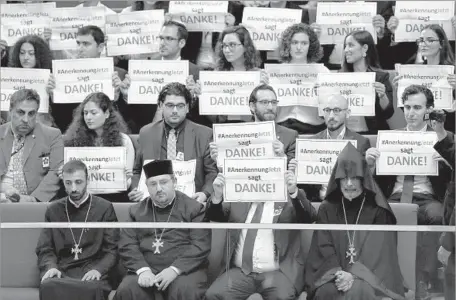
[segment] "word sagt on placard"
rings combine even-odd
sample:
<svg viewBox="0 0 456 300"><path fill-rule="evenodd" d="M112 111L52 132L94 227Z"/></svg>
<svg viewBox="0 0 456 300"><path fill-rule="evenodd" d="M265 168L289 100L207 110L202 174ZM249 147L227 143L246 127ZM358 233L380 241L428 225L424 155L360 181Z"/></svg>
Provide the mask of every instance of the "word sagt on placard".
<svg viewBox="0 0 456 300"><path fill-rule="evenodd" d="M199 111L201 115L250 115L249 98L251 91L260 84L261 75L259 71L235 72L237 71L200 71L201 93L199 100Z"/></svg>
<svg viewBox="0 0 456 300"><path fill-rule="evenodd" d="M189 62L182 60L129 60L129 69L131 80L131 85L128 92L128 104L157 104L159 93L166 84L173 82L178 82L182 84L186 84L186 80L189 74Z"/></svg>
<svg viewBox="0 0 456 300"><path fill-rule="evenodd" d="M454 74L454 66L448 65L401 65L397 64L395 67L401 78L398 82L397 97L398 107L403 107L402 95L406 87L414 84L417 85L422 85L430 89L434 96L434 107L442 109L452 109L453 101L453 89L447 79L450 74Z"/></svg>
<svg viewBox="0 0 456 300"><path fill-rule="evenodd" d="M297 179L298 183L311 184L328 184L333 168L340 153L349 142L353 144L354 147L357 147L357 140L328 140L306 139L296 139L296 158L298 163L297 172Z"/></svg>
<svg viewBox="0 0 456 300"><path fill-rule="evenodd" d="M392 131L378 131L377 140L377 148L380 152L380 156L376 162L376 173L379 175L409 175L438 176L438 164L433 158L433 154L436 153L433 147L438 140L435 132L430 132Z"/></svg>
<svg viewBox="0 0 456 300"><path fill-rule="evenodd" d="M317 9L316 23L320 25L322 31L319 39L321 44L339 44L343 43L347 35L354 31L363 30L370 32L375 42L377 41L377 34L372 22L373 18L376 14L377 8L377 3L371 3L367 2L363 3L349 3L345 2L318 2Z"/></svg>
<svg viewBox="0 0 456 300"><path fill-rule="evenodd" d="M87 166L88 170L89 179L88 189L90 193L99 194L114 193L127 190L127 181L125 172L126 160L126 147L64 147L64 159L65 163L74 160L80 160Z"/></svg>
<svg viewBox="0 0 456 300"><path fill-rule="evenodd" d="M21 37L28 35L37 35L43 37L44 29L51 27L51 20L50 13L56 6L56 2L52 2L48 3L4 4L0 4L1 18L1 39L5 40L9 46L13 46Z"/></svg>
<svg viewBox="0 0 456 300"><path fill-rule="evenodd" d="M164 20L164 10L149 10L145 11L138 11L112 15L106 15L106 32L108 36L107 47L108 55L112 56L149 53L158 52L160 41L158 37Z"/></svg>
<svg viewBox="0 0 456 300"><path fill-rule="evenodd" d="M226 202L286 202L288 198L287 186L285 182L285 175L287 159L284 157L278 157L266 159L261 158L249 159L224 159L223 172L225 177L224 200Z"/></svg>
<svg viewBox="0 0 456 300"><path fill-rule="evenodd" d="M375 90L374 86L375 80L375 72L355 72L353 73L324 73L318 74L319 92L319 103L323 103L328 96L336 94L340 94L349 100L349 107L351 111L351 116L375 116ZM321 116L323 107L320 107L320 114Z"/></svg>
<svg viewBox="0 0 456 300"><path fill-rule="evenodd" d="M330 71L322 64L265 64L265 70L269 76L269 83L276 91L279 102L278 106L301 106L318 107L318 91L315 87L317 80L318 73L329 73Z"/></svg>
<svg viewBox="0 0 456 300"><path fill-rule="evenodd" d="M298 9L289 9L273 8L275 9L252 7L245 7L243 13L242 23L249 31L257 50L274 50L278 48L281 35L286 28L290 26L301 22L302 14L302 10Z"/></svg>
<svg viewBox="0 0 456 300"><path fill-rule="evenodd" d="M420 35L425 26L432 24L437 24L443 28L449 40L455 40L455 33L450 19L455 15L455 6L454 1L397 1L394 15L400 20L394 36L395 42L414 42L421 37Z"/></svg>
<svg viewBox="0 0 456 300"><path fill-rule="evenodd" d="M180 191L190 197L192 197L195 193L195 184L194 180L196 172L196 160L183 161L173 160L172 162L174 174L176 176L177 182L176 190ZM146 183L146 179L144 171L142 169L140 179L138 185L138 190L144 193L143 200L150 196ZM145 165L154 160L145 160L143 165Z"/></svg>
<svg viewBox="0 0 456 300"><path fill-rule="evenodd" d="M275 157L272 144L276 137L275 127L274 122L264 122L242 123L213 124L214 141L217 145L218 151L217 166L222 167L224 158L270 158Z"/></svg>
<svg viewBox="0 0 456 300"><path fill-rule="evenodd" d="M225 18L228 8L228 1L170 1L169 12L172 19L177 21L186 25L187 30L191 32L195 31L196 32L222 32L226 26L225 22Z"/></svg>
<svg viewBox="0 0 456 300"><path fill-rule="evenodd" d="M96 92L103 92L112 100L114 100L114 89L112 85L112 76L114 72L113 57L106 58L96 58L72 60L53 60L53 74L55 75L56 87L54 91L54 103L81 103L87 95Z"/></svg>
<svg viewBox="0 0 456 300"><path fill-rule="evenodd" d="M1 68L0 75L1 86L0 101L0 111L9 111L10 107L10 98L17 90L26 89L34 89L40 95L40 104L38 112L43 113L47 113L49 110L49 96L46 89L50 74L50 70L46 69L22 68Z"/></svg>

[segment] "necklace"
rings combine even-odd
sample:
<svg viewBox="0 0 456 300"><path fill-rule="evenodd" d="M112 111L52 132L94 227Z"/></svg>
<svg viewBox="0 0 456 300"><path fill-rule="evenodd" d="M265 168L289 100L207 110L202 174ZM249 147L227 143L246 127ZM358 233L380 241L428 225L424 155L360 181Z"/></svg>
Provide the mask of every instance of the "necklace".
<svg viewBox="0 0 456 300"><path fill-rule="evenodd" d="M74 246L71 250L71 253L74 254L74 260L78 260L79 258L79 254L82 254L82 248L79 248L81 241L85 228L82 229L79 238L78 242L76 242L75 236L71 227L70 226L70 230L74 244ZM89 194L90 200L89 207L87 211L84 223L86 223L88 218L88 215L90 211L92 202L92 198ZM71 222L68 211L68 201L66 201L65 205L65 209L69 224Z"/></svg>
<svg viewBox="0 0 456 300"><path fill-rule="evenodd" d="M160 249L160 247L164 247L164 242L162 241L162 237L166 229L167 228L163 228L161 232L160 237L158 237L157 230L157 229L158 228L154 227L155 236L155 240L152 245L152 247L156 248L154 250L154 254L161 254ZM175 204L177 200L175 198L171 210L167 219L166 223L168 223L172 214ZM155 206L153 202L152 204L154 224L156 221L155 210Z"/></svg>
<svg viewBox="0 0 456 300"><path fill-rule="evenodd" d="M349 230L347 230L347 234L349 245L348 251L346 251L346 258L349 258L349 264L353 264L354 262L354 257L358 255L357 254L354 244L356 231L353 231L353 235L351 237ZM365 201L365 196L364 196L356 221L355 225L357 225L359 220L360 215ZM346 225L348 225L347 217L345 208L344 199L342 196L342 203L345 221Z"/></svg>

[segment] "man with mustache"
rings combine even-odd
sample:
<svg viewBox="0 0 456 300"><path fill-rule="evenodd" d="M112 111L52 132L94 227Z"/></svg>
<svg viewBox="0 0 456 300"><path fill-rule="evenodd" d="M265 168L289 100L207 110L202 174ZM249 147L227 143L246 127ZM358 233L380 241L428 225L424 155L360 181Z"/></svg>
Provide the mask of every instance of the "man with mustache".
<svg viewBox="0 0 456 300"><path fill-rule="evenodd" d="M213 190L212 185L213 181L217 175L216 163L211 159L209 149L209 144L212 140L212 129L206 127L195 123L187 119L187 115L192 97L188 89L182 84L176 82L168 84L163 88L158 97L158 101L159 105L163 111L163 120L149 124L142 128L139 135L139 147L136 162L133 171L132 185L133 189L128 196L131 201L139 201L143 199L143 193L137 190L138 183L142 167L145 161L162 159L187 161L196 159L195 186L196 193L191 197L201 203L205 202L211 194Z"/></svg>
<svg viewBox="0 0 456 300"><path fill-rule="evenodd" d="M55 198L60 188L57 171L63 162L63 140L60 130L37 123L37 117L40 100L40 95L33 89L23 89L15 92L10 98L10 111L11 121L0 126L0 152L4 152L0 157L0 202L47 202Z"/></svg>
<svg viewBox="0 0 456 300"><path fill-rule="evenodd" d="M116 228L102 228L92 229L91 228L43 228L36 249L41 280L40 289L40 300L66 299L71 300L81 299L88 300L107 300L112 288L108 282L108 275L117 262L117 245L119 234ZM45 215L45 222L117 222L117 218L111 202L90 194L87 190L88 180L88 173L86 165L82 161L76 160L68 161L63 167L62 178L68 196L58 200L49 205Z"/></svg>

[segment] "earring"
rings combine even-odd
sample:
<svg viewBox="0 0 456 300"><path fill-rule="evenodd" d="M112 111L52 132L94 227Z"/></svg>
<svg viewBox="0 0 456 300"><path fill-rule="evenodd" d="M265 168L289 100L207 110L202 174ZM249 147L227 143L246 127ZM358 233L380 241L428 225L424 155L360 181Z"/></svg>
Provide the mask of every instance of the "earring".
<svg viewBox="0 0 456 300"><path fill-rule="evenodd" d="M364 51L363 55L364 59L366 57L366 53Z"/></svg>

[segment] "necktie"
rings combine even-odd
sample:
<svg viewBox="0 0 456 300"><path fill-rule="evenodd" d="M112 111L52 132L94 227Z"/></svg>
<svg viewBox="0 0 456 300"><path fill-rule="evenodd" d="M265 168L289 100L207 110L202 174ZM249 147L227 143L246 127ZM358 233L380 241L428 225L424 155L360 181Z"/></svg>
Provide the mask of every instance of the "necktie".
<svg viewBox="0 0 456 300"><path fill-rule="evenodd" d="M249 229L246 234L243 252L242 257L242 271L247 275L251 273L253 269L253 250L255 241L257 234L258 229ZM254 215L250 223L260 223L264 207L264 203L260 202L257 207L255 211Z"/></svg>
<svg viewBox="0 0 456 300"><path fill-rule="evenodd" d="M176 147L177 141L175 131L175 129L171 129L169 132L168 138L167 141L167 159L170 160L175 160L176 158Z"/></svg>
<svg viewBox="0 0 456 300"><path fill-rule="evenodd" d="M13 143L13 150L11 159L12 161L13 183L13 187L21 194L26 195L28 194L27 189L25 178L23 171L23 150L25 139L21 136L16 136L16 137Z"/></svg>
<svg viewBox="0 0 456 300"><path fill-rule="evenodd" d="M414 179L414 175L405 175L404 177L403 188L401 197L400 202L403 203L412 203L413 195Z"/></svg>

